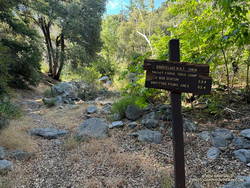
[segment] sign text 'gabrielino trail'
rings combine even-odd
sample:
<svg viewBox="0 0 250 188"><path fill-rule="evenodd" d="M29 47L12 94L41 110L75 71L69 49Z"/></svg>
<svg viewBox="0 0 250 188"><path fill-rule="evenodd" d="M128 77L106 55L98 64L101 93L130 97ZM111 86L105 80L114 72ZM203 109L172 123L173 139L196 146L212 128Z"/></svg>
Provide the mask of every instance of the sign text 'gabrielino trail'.
<svg viewBox="0 0 250 188"><path fill-rule="evenodd" d="M206 94L210 93L212 83L212 79L209 76L209 65L174 62L154 60L144 60L144 69L147 70L146 75L146 87L151 88L164 89L177 92L181 92L197 94L201 95L202 94Z"/></svg>

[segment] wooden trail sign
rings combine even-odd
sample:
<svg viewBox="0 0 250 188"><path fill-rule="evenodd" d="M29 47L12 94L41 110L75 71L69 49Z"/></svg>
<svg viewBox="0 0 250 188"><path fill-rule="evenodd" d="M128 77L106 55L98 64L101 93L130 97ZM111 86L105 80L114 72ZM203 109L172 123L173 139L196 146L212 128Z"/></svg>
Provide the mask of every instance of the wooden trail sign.
<svg viewBox="0 0 250 188"><path fill-rule="evenodd" d="M191 93L196 94L206 94L210 92L212 83L212 79L208 76L209 74L209 65L198 64L182 63L163 61L149 60L145 60L144 69L147 70L146 77L146 87L151 88L164 89L172 91L181 92Z"/></svg>
<svg viewBox="0 0 250 188"><path fill-rule="evenodd" d="M179 39L174 39L169 41L169 61L145 60L144 64L144 68L146 71L146 80L145 87L151 88L164 89L171 91L172 120L173 130L174 161L175 177L175 188L185 188L185 169L184 152L183 129L183 123L181 111L181 93L183 92L197 94L209 94L211 90L212 80L209 76L209 66L201 64L181 63L180 60L180 54Z"/></svg>

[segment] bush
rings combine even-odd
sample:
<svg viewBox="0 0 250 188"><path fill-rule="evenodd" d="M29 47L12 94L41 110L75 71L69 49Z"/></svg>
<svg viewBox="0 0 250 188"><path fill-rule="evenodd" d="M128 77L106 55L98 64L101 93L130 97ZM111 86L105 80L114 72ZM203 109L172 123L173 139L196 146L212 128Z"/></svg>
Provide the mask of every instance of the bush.
<svg viewBox="0 0 250 188"><path fill-rule="evenodd" d="M106 76L113 77L115 73L115 68L111 61L107 60L106 60L103 58L99 57L97 60L92 63L92 65L93 69L100 73L101 75Z"/></svg>
<svg viewBox="0 0 250 188"><path fill-rule="evenodd" d="M147 102L146 102L145 98L136 96L125 96L123 97L119 100L115 102L112 106L111 111L114 115L116 113L120 114L121 117L123 117L125 116L125 112L127 108L128 105L135 105L139 107L139 108L143 108L147 106Z"/></svg>
<svg viewBox="0 0 250 188"><path fill-rule="evenodd" d="M8 124L8 120L10 119L17 118L21 116L21 112L19 108L15 105L13 104L9 101L3 101L1 102L0 103L0 129L1 129L7 125Z"/></svg>

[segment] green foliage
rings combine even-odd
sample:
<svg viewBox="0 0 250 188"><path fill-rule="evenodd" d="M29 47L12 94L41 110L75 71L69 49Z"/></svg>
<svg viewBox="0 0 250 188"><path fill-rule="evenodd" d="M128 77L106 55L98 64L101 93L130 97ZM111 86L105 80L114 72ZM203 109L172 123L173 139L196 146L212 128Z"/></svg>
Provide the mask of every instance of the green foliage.
<svg viewBox="0 0 250 188"><path fill-rule="evenodd" d="M54 97L54 95L51 89L50 87L50 89L46 89L43 93L43 96L47 98Z"/></svg>
<svg viewBox="0 0 250 188"><path fill-rule="evenodd" d="M128 105L135 105L141 108L145 107L146 105L147 107L147 101L146 103L145 98L137 96L125 96L123 97L117 101L112 105L111 111L113 114L117 113L121 115L121 117L124 117L125 116L125 112L127 108Z"/></svg>
<svg viewBox="0 0 250 188"><path fill-rule="evenodd" d="M12 103L5 97L2 97L4 98L0 100L0 129L5 128L3 127L7 126L8 122L9 119L13 119L18 118L21 116L21 111L17 106Z"/></svg>
<svg viewBox="0 0 250 188"><path fill-rule="evenodd" d="M99 77L100 79L100 74L92 67L85 67L87 68L83 68L79 73L80 73L81 80L82 80L89 84L93 84L93 85L97 84L97 81Z"/></svg>
<svg viewBox="0 0 250 188"><path fill-rule="evenodd" d="M0 56L3 57L0 61L1 70L0 89L4 88L7 84L14 87L22 88L26 88L29 84L34 85L38 83L40 79L39 75L40 71L40 63L41 53L39 49L38 40L38 36L35 30L31 26L28 21L23 15L23 11L17 7L21 6L23 2L15 0L10 2L4 0L0 2L1 7L0 18L0 25L2 29L1 33L0 44Z"/></svg>
<svg viewBox="0 0 250 188"><path fill-rule="evenodd" d="M115 73L115 66L112 62L105 59L101 57L100 56L97 60L91 63L91 67L96 71L103 76L106 76L113 77Z"/></svg>

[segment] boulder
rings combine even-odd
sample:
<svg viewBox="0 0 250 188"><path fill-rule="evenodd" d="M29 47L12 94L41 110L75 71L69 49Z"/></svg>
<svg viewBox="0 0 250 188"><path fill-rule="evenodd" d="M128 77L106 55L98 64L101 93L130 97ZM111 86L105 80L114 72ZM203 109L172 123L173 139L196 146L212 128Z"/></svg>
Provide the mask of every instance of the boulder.
<svg viewBox="0 0 250 188"><path fill-rule="evenodd" d="M90 138L104 138L108 137L108 129L109 127L105 120L101 118L90 118L85 121L80 125L78 130L77 131L77 135L76 135L78 139L84 140Z"/></svg>
<svg viewBox="0 0 250 188"><path fill-rule="evenodd" d="M62 82L58 84L57 84L53 86L52 86L51 90L53 94L53 95L57 96L59 95L63 95L64 97L77 98L77 95L78 89L74 83L72 82Z"/></svg>
<svg viewBox="0 0 250 188"><path fill-rule="evenodd" d="M34 136L38 136L48 139L55 139L68 133L68 131L66 130L61 130L53 128L34 128L29 131L30 135Z"/></svg>
<svg viewBox="0 0 250 188"><path fill-rule="evenodd" d="M137 136L139 141L152 143L159 144L161 143L162 138L162 134L158 131L154 131L146 129L142 130L140 130L134 133L130 134L132 136Z"/></svg>
<svg viewBox="0 0 250 188"><path fill-rule="evenodd" d="M97 112L97 107L93 105L89 106L88 106L86 111L87 111L88 114L92 114Z"/></svg>
<svg viewBox="0 0 250 188"><path fill-rule="evenodd" d="M134 105L128 105L126 110L125 113L127 119L135 121L136 120L140 118L142 114L142 112L140 108Z"/></svg>
<svg viewBox="0 0 250 188"><path fill-rule="evenodd" d="M240 133L240 135L248 139L250 139L250 129L244 129L246 130L242 130Z"/></svg>
<svg viewBox="0 0 250 188"><path fill-rule="evenodd" d="M236 158L245 163L249 163L250 161L250 150L242 149L240 149L233 152L233 153L235 157Z"/></svg>
<svg viewBox="0 0 250 188"><path fill-rule="evenodd" d="M216 136L221 137L222 137L227 140L232 140L234 136L233 135L231 131L227 129L223 128L217 128L216 130L211 133L212 138L213 137L218 137Z"/></svg>
<svg viewBox="0 0 250 188"><path fill-rule="evenodd" d="M239 137L237 137L233 139L232 143L235 147L237 149L250 149L250 140L249 140L245 138Z"/></svg>
<svg viewBox="0 0 250 188"><path fill-rule="evenodd" d="M214 147L221 148L226 148L229 144L230 142L229 141L222 137L217 136L215 137L211 137L212 144Z"/></svg>
<svg viewBox="0 0 250 188"><path fill-rule="evenodd" d="M215 147L220 148L224 148L228 146L233 138L234 137L231 131L227 129L223 129L219 128L217 129L211 133L211 137L212 145Z"/></svg>
<svg viewBox="0 0 250 188"><path fill-rule="evenodd" d="M109 128L114 128L123 127L124 125L125 124L121 121L113 121L115 122L111 122L113 123L109 125Z"/></svg>
<svg viewBox="0 0 250 188"><path fill-rule="evenodd" d="M10 170L12 169L13 165L14 164L10 161L6 160L0 160L0 174L5 173Z"/></svg>
<svg viewBox="0 0 250 188"><path fill-rule="evenodd" d="M4 159L6 155L5 150L5 148L0 146L0 160Z"/></svg>
<svg viewBox="0 0 250 188"><path fill-rule="evenodd" d="M213 160L217 159L219 157L220 153L221 153L219 149L215 147L211 147L208 151L207 154L207 158Z"/></svg>

